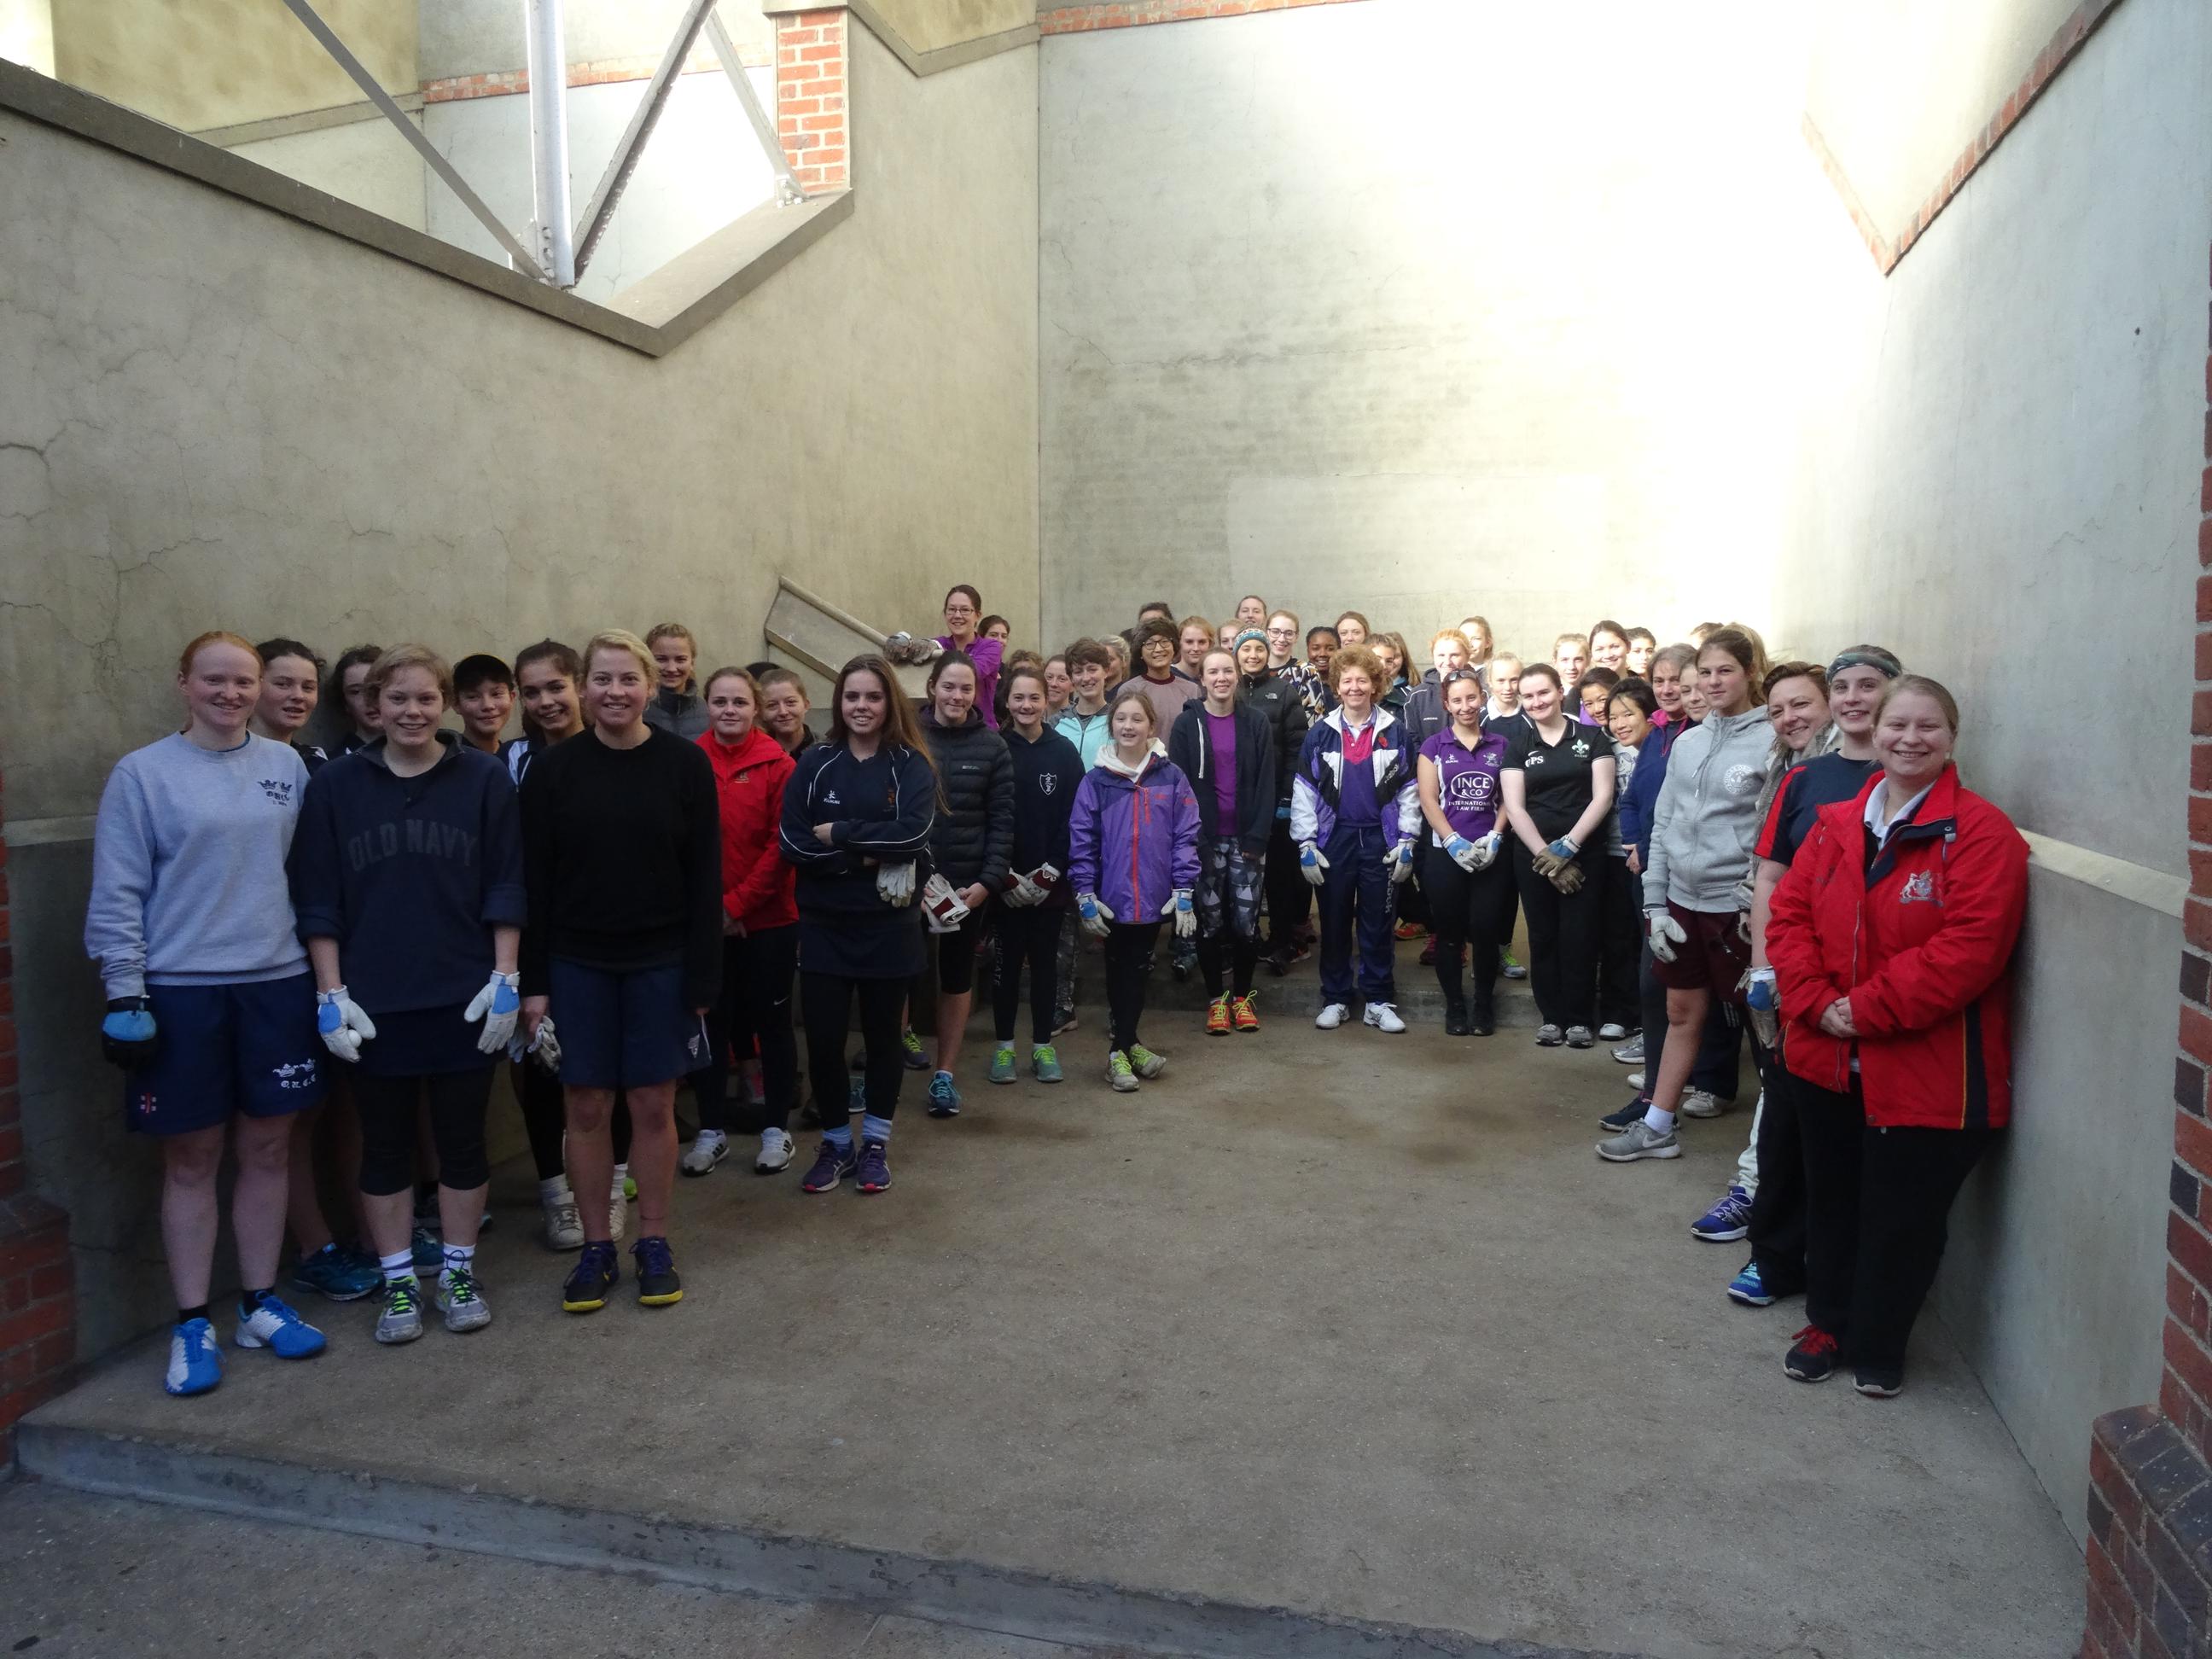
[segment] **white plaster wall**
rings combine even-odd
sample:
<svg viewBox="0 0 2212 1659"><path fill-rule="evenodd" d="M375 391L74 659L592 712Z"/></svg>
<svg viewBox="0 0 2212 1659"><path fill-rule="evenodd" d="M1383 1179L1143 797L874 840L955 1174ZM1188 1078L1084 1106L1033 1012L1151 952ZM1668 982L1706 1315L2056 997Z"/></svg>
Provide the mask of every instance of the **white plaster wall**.
<svg viewBox="0 0 2212 1659"><path fill-rule="evenodd" d="M1801 361L1806 412L1788 555L1773 586L1780 631L1812 641L1869 636L1948 683L1964 707L1966 775L2029 829L2161 871L2185 875L2185 819L2212 208L2212 17L2197 0L2126 0L1885 282L1838 210L1825 252L1805 264L1802 302L1819 324ZM2155 1398L2159 1369L2179 922L2066 881L2037 876L2019 1000L2018 1127L1958 1214L1940 1304L2069 1525L2083 1528L2087 1425L2096 1413Z"/></svg>
<svg viewBox="0 0 2212 1659"><path fill-rule="evenodd" d="M1547 654L1552 635L1609 614L1672 635L1711 615L1759 615L1785 513L1794 339L1803 324L1789 276L1817 203L1796 177L1802 21L1752 0L1729 0L1690 12L1611 0L1572 8L1510 6L1501 0L1374 0L1218 21L1047 39L1042 46L1042 497L1051 636L1127 622L1155 592L1209 614L1251 589L1312 617L1351 605L1410 635L1483 611L1504 642Z"/></svg>
<svg viewBox="0 0 2212 1659"><path fill-rule="evenodd" d="M446 194L444 184L434 181L420 156L381 115L338 126L229 146L231 153L416 230L428 229L427 192L432 187Z"/></svg>
<svg viewBox="0 0 2212 1659"><path fill-rule="evenodd" d="M52 0L0 0L0 57L52 76L55 67Z"/></svg>
<svg viewBox="0 0 2212 1659"><path fill-rule="evenodd" d="M718 70L679 76L628 185L605 235L574 290L580 297L603 301L774 194L773 168L725 74ZM432 103L422 112L423 131L504 223L525 239L534 217L529 99L520 94ZM580 219L647 87L642 80L574 88L567 94L573 222ZM503 263L506 255L485 228L443 183L432 176L427 185L428 229L441 239ZM764 108L775 109L773 70L765 68L747 71Z"/></svg>
<svg viewBox="0 0 2212 1659"><path fill-rule="evenodd" d="M415 637L451 654L683 617L711 659L751 660L779 571L866 617L915 626L932 621L948 583L973 579L1025 633L1036 617L1036 56L1024 50L920 81L861 30L853 35L856 143L867 181L848 222L669 357L655 360L20 117L0 116L0 677L12 715L0 738L9 824L89 813L112 759L174 726L174 653L201 628L296 635L323 647ZM113 1073L97 1057L98 987L81 957L82 843L16 850L15 970L27 1145L34 1183L72 1210L89 1352L161 1316L149 1150L118 1133Z"/></svg>

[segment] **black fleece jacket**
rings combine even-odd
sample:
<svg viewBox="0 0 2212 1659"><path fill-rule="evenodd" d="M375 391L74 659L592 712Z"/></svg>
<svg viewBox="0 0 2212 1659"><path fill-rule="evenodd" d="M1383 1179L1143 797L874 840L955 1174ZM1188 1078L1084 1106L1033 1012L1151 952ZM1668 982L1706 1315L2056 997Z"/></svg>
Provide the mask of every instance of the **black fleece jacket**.
<svg viewBox="0 0 2212 1659"><path fill-rule="evenodd" d="M1180 713L1168 742L1169 760L1184 774L1198 799L1201 836L1210 840L1232 835L1252 857L1264 857L1273 830L1276 804L1277 741L1264 714L1246 702L1235 707L1237 824L1219 825L1212 740L1203 702L1192 702Z"/></svg>
<svg viewBox="0 0 2212 1659"><path fill-rule="evenodd" d="M1011 757L1014 786L1014 819L1010 868L1025 874L1048 862L1061 874L1062 880L1052 889L1045 908L1066 908L1073 900L1066 878L1070 861L1070 827L1074 796L1085 772L1075 744L1048 726L1037 740L1030 743L1010 724L1000 732Z"/></svg>
<svg viewBox="0 0 2212 1659"><path fill-rule="evenodd" d="M1276 745L1275 805L1288 802L1299 757L1310 720L1295 684L1265 669L1258 676L1240 676L1239 701L1260 712L1267 721Z"/></svg>
<svg viewBox="0 0 2212 1659"><path fill-rule="evenodd" d="M1012 761L1004 738L984 721L981 709L971 708L963 726L949 728L938 724L933 708L925 708L920 714L923 734L934 762L943 802L930 837L930 851L936 870L957 889L978 882L995 896L1007 884L1015 819L1014 777Z"/></svg>

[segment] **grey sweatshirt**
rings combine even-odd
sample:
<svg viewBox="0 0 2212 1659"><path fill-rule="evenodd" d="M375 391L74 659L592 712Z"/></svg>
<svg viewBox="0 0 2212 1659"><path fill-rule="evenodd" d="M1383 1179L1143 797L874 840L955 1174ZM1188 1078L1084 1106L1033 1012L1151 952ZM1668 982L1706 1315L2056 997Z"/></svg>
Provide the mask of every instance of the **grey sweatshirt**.
<svg viewBox="0 0 2212 1659"><path fill-rule="evenodd" d="M1735 717L1712 714L1677 739L1668 758L1666 775L1655 805L1650 860L1643 878L1644 906L1648 910L1672 903L1693 911L1721 915L1736 910L1735 890L1748 873L1760 823L1759 803L1772 738L1771 725L1763 705Z"/></svg>
<svg viewBox="0 0 2212 1659"><path fill-rule="evenodd" d="M302 760L288 744L254 736L235 749L212 752L173 734L124 757L108 777L96 818L92 890L85 929L86 951L98 962L110 999L141 995L147 983L178 985L238 983L276 980L307 970L307 954L295 932L285 864L308 776Z"/></svg>

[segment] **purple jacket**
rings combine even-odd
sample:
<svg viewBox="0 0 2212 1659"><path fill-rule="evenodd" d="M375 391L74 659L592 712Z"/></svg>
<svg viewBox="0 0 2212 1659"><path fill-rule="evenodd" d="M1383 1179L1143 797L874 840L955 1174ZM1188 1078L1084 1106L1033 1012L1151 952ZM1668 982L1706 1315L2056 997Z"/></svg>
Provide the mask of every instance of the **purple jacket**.
<svg viewBox="0 0 2212 1659"><path fill-rule="evenodd" d="M1194 887L1199 874L1200 807L1184 773L1161 757L1154 756L1136 781L1106 765L1093 766L1076 789L1071 824L1070 890L1096 895L1121 923L1156 921L1176 890Z"/></svg>

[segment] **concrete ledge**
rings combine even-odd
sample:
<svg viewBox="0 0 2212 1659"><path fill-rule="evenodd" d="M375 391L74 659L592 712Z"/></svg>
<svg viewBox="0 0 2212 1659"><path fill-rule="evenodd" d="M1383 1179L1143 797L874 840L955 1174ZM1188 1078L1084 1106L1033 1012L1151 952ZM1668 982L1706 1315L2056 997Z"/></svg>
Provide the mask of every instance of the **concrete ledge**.
<svg viewBox="0 0 2212 1659"><path fill-rule="evenodd" d="M1321 1618L1276 1607L1250 1607L751 1530L563 1505L481 1492L473 1485L452 1488L216 1452L198 1446L25 1421L16 1450L24 1473L75 1490L530 1561L620 1571L720 1590L809 1601L829 1600L1040 1640L1137 1647L1150 1652L1276 1659L1601 1659L1598 1655L1514 1644L1492 1644L1453 1631Z"/></svg>
<svg viewBox="0 0 2212 1659"><path fill-rule="evenodd" d="M690 297L682 309L653 305L654 323L549 287L502 264L390 220L138 113L0 58L0 107L118 151L653 357L665 355L784 265L851 210L849 192L823 198L819 209L775 210L774 234L748 215L692 252L716 247L724 234L744 228L733 245L749 250L747 264L733 270L726 263L730 248L693 263L689 254L673 263L690 271ZM629 293L653 284L651 277Z"/></svg>

